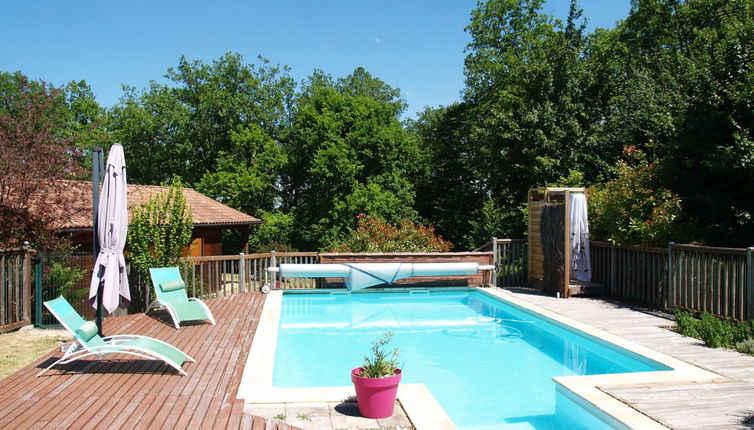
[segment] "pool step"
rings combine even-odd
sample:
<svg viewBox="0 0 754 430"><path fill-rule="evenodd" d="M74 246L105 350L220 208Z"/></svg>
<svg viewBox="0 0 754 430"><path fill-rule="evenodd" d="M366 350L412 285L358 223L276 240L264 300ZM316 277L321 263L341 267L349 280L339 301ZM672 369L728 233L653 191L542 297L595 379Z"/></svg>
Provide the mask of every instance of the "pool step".
<svg viewBox="0 0 754 430"><path fill-rule="evenodd" d="M601 296L605 295L605 289L604 285L599 283L571 280L569 287L569 296Z"/></svg>

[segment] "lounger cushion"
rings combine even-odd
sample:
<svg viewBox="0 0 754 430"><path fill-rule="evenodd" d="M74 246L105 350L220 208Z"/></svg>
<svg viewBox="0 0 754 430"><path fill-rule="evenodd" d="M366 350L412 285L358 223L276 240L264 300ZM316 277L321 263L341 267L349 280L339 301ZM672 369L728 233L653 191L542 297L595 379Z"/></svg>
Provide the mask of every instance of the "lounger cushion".
<svg viewBox="0 0 754 430"><path fill-rule="evenodd" d="M87 342L91 339L98 334L98 328L95 322L91 321L87 321L75 330L77 335Z"/></svg>
<svg viewBox="0 0 754 430"><path fill-rule="evenodd" d="M185 284L183 280L175 280L173 281L163 282L160 284L160 288L165 292L173 291L183 289L185 288Z"/></svg>

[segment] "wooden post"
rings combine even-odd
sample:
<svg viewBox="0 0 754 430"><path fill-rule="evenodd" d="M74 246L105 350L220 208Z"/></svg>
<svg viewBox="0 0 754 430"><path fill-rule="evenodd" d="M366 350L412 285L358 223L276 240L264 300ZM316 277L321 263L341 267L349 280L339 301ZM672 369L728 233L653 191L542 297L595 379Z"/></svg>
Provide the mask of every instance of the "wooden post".
<svg viewBox="0 0 754 430"><path fill-rule="evenodd" d="M610 263L609 272L609 284L608 288L610 292L611 297L615 296L615 271L616 273L615 266L615 243L612 241L610 241L610 260L609 265Z"/></svg>
<svg viewBox="0 0 754 430"><path fill-rule="evenodd" d="M35 318L35 325L39 327L43 325L43 321L42 314L43 316L42 278L42 257L41 252L37 254L35 259L34 274Z"/></svg>
<svg viewBox="0 0 754 430"><path fill-rule="evenodd" d="M565 190L564 197L564 224L564 277L561 289L561 296L565 298L570 297L570 293L571 251L570 241L571 231L571 205L570 198L571 190Z"/></svg>
<svg viewBox="0 0 754 430"><path fill-rule="evenodd" d="M527 218L527 229L528 227L527 236L527 271L526 276L528 285L533 285L532 278L532 250L534 246L532 239L532 194L533 190L530 189L527 194L528 205Z"/></svg>
<svg viewBox="0 0 754 430"><path fill-rule="evenodd" d="M673 250L674 242L670 242L668 245L668 284L667 282L668 287L667 298L665 306L667 310L672 310L672 308L675 304L676 288L674 276L675 272L675 266Z"/></svg>
<svg viewBox="0 0 754 430"><path fill-rule="evenodd" d="M31 275L31 252L29 248L28 242L24 242L23 250L24 254L23 259L23 271L22 294L23 312L22 319L30 323L32 322L31 315L31 294L32 290Z"/></svg>
<svg viewBox="0 0 754 430"><path fill-rule="evenodd" d="M241 236L242 247L243 251L241 251L245 254L249 254L249 247L248 243L249 239L250 229L248 225L246 225L239 228L239 233Z"/></svg>
<svg viewBox="0 0 754 430"><path fill-rule="evenodd" d="M276 289L277 287L277 272L270 272L265 269L268 273L271 273L271 289ZM276 252L271 250L271 254L270 267L277 267L276 256Z"/></svg>
<svg viewBox="0 0 754 430"><path fill-rule="evenodd" d="M492 241L493 263L494 268L491 272L492 278L491 282L493 287L498 287L497 277L498 279L498 268L500 263L498 256L498 249L497 238L493 236Z"/></svg>
<svg viewBox="0 0 754 430"><path fill-rule="evenodd" d="M245 285L246 287L245 278L245 255L242 251L239 255L239 266L238 264L239 270L239 293L246 293Z"/></svg>
<svg viewBox="0 0 754 430"><path fill-rule="evenodd" d="M752 252L754 251L754 247L748 247L746 251L747 266L746 267L747 272L746 275L746 295L747 293L746 303L747 307L746 312L746 317L748 321L754 319L754 270L752 258Z"/></svg>

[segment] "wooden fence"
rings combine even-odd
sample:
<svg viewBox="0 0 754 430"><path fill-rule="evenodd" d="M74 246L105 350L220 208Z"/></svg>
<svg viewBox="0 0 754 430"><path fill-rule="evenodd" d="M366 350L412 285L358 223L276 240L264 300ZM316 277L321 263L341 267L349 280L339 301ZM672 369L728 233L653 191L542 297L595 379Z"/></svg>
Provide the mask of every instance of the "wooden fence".
<svg viewBox="0 0 754 430"><path fill-rule="evenodd" d="M672 305L667 301L668 285L668 248L652 248L632 246L613 246L608 242L590 241L590 248L592 271L592 282L604 285L607 290L607 295L616 298L638 301L659 309L668 309Z"/></svg>
<svg viewBox="0 0 754 430"><path fill-rule="evenodd" d="M700 312L708 312L722 317L744 320L754 319L754 272L752 268L752 248L724 248L671 244L666 248L652 248L628 246L614 246L605 242L591 241L593 281L605 285L611 297L636 300L657 308L667 310L677 307Z"/></svg>
<svg viewBox="0 0 754 430"><path fill-rule="evenodd" d="M476 252L484 252L489 251L493 252L496 269L496 277L494 277L494 285L500 287L521 287L527 285L527 251L528 243L526 239L502 239L492 238L494 239L473 251Z"/></svg>
<svg viewBox="0 0 754 430"><path fill-rule="evenodd" d="M27 247L4 250L0 250L0 332L5 332L16 329L31 323L32 283L32 259L35 252Z"/></svg>
<svg viewBox="0 0 754 430"><path fill-rule="evenodd" d="M740 320L754 320L754 269L752 259L753 248L725 248L672 244L665 248L629 246L615 246L607 242L591 241L592 281L605 286L607 296L620 299L637 301L658 309L667 310L677 307L699 312L708 312L722 317ZM497 285L501 287L526 286L526 239L494 239L481 247L476 251L492 251L496 254Z"/></svg>

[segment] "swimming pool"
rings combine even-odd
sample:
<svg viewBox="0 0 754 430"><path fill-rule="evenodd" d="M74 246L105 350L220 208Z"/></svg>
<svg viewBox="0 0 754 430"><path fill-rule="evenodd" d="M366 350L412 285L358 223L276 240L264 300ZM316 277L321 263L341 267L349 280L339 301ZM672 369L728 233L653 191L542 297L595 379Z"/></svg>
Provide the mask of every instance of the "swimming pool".
<svg viewBox="0 0 754 430"><path fill-rule="evenodd" d="M282 303L272 383L274 387L318 387L350 385L349 370L359 364L372 342L388 329L395 334L394 344L402 350L403 383L424 383L460 429L531 428L620 428L620 423L603 414L582 409L584 402L562 390L557 390L552 376L587 375L667 370L671 368L577 331L474 289L453 290L343 294L284 294Z"/></svg>

